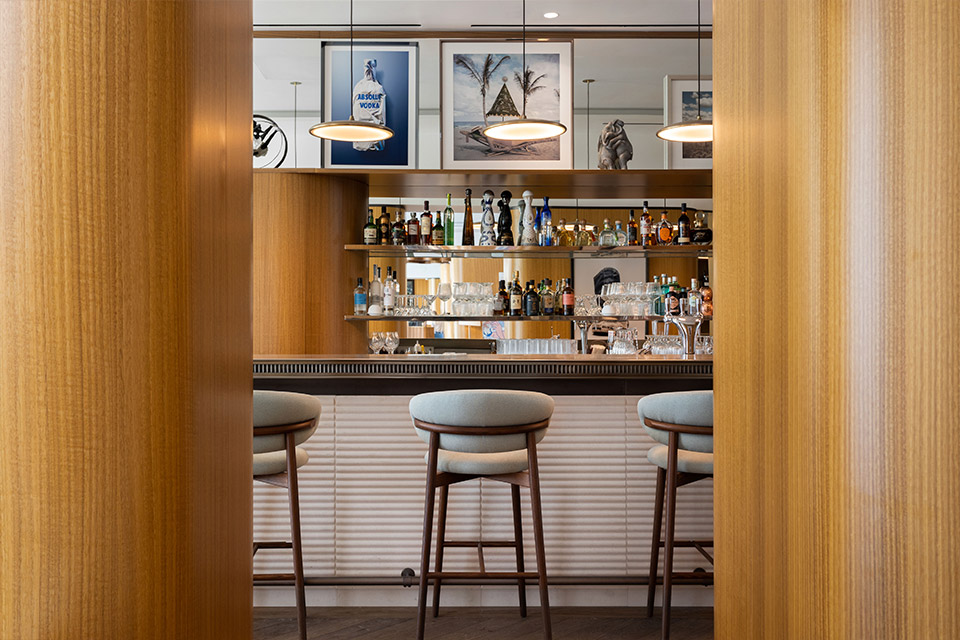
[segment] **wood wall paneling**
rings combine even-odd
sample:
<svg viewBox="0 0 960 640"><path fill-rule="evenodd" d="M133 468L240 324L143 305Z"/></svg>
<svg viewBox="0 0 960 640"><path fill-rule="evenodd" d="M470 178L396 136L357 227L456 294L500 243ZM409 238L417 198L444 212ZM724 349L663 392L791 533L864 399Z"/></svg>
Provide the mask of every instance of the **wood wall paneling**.
<svg viewBox="0 0 960 640"><path fill-rule="evenodd" d="M0 3L0 118L18 124L5 149L12 159L0 184L0 269L4 285L0 289L0 451L0 638L250 638L251 535L250 130L250 2L36 2L28 0Z"/></svg>
<svg viewBox="0 0 960 640"><path fill-rule="evenodd" d="M960 5L952 0L775 3L747 0L715 3L715 126L717 313L716 361L716 638L953 638L960 627L960 538L960 418L960 297L941 295L926 313L919 282L951 287L960 269L954 238L960 233L960 218L938 215L932 229L905 229L902 219L922 217L930 204L960 201L960 112L942 106L960 103ZM754 291L767 313L736 301ZM739 212L750 212L750 225L738 225Z"/></svg>

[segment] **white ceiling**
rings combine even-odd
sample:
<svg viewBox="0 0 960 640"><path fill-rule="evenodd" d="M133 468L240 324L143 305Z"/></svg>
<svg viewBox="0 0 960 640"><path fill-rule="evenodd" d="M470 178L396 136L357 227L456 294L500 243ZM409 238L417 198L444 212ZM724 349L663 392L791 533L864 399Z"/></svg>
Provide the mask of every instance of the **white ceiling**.
<svg viewBox="0 0 960 640"><path fill-rule="evenodd" d="M476 25L519 25L521 21L521 0L362 0L354 0L354 22L363 25L384 25L417 24L426 29L461 29ZM527 25L546 25L557 27L568 25L599 25L696 24L696 0L526 0ZM340 25L349 23L349 0L253 0L254 24L315 25ZM712 0L700 0L703 24L709 24L711 20ZM555 19L546 19L542 15L550 10L561 14Z"/></svg>

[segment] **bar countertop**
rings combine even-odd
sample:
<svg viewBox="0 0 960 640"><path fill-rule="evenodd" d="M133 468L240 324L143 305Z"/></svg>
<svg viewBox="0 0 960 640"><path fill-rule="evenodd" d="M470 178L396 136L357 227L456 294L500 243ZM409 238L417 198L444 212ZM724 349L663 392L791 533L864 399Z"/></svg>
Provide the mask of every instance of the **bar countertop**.
<svg viewBox="0 0 960 640"><path fill-rule="evenodd" d="M510 388L548 391L559 395L590 394L601 395L642 394L673 390L712 389L713 356L591 355L532 355L458 354L448 353L422 355L259 355L254 358L254 388L297 391L317 394L348 395L402 394L453 388Z"/></svg>

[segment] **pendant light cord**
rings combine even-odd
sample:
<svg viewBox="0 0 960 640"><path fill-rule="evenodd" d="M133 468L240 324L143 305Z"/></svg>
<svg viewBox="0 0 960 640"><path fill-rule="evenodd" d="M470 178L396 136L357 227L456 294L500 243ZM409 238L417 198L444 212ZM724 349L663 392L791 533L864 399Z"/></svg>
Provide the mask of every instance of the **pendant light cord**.
<svg viewBox="0 0 960 640"><path fill-rule="evenodd" d="M701 0L697 0L698 16L698 35L697 39L698 53L698 73L697 104L698 113L697 120L701 120Z"/></svg>
<svg viewBox="0 0 960 640"><path fill-rule="evenodd" d="M354 42L353 19L353 0L350 0L350 81L351 103L351 119L352 117L352 93L354 86L354 51L353 46Z"/></svg>
<svg viewBox="0 0 960 640"><path fill-rule="evenodd" d="M522 91L526 94L527 88L528 77L526 73L525 54L526 35L525 14L525 4L526 0L522 0L522 64L521 75L523 82ZM523 113L521 117L522 119L526 119L525 109L526 105L526 95L524 95L523 98Z"/></svg>

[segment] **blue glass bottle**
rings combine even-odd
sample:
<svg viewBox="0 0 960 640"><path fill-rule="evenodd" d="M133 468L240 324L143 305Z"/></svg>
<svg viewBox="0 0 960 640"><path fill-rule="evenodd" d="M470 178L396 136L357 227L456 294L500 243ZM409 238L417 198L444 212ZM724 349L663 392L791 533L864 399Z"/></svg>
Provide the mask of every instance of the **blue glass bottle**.
<svg viewBox="0 0 960 640"><path fill-rule="evenodd" d="M540 232L541 246L552 246L553 241L552 213L549 207L549 197L544 197L544 203L538 216L540 224L539 223Z"/></svg>

